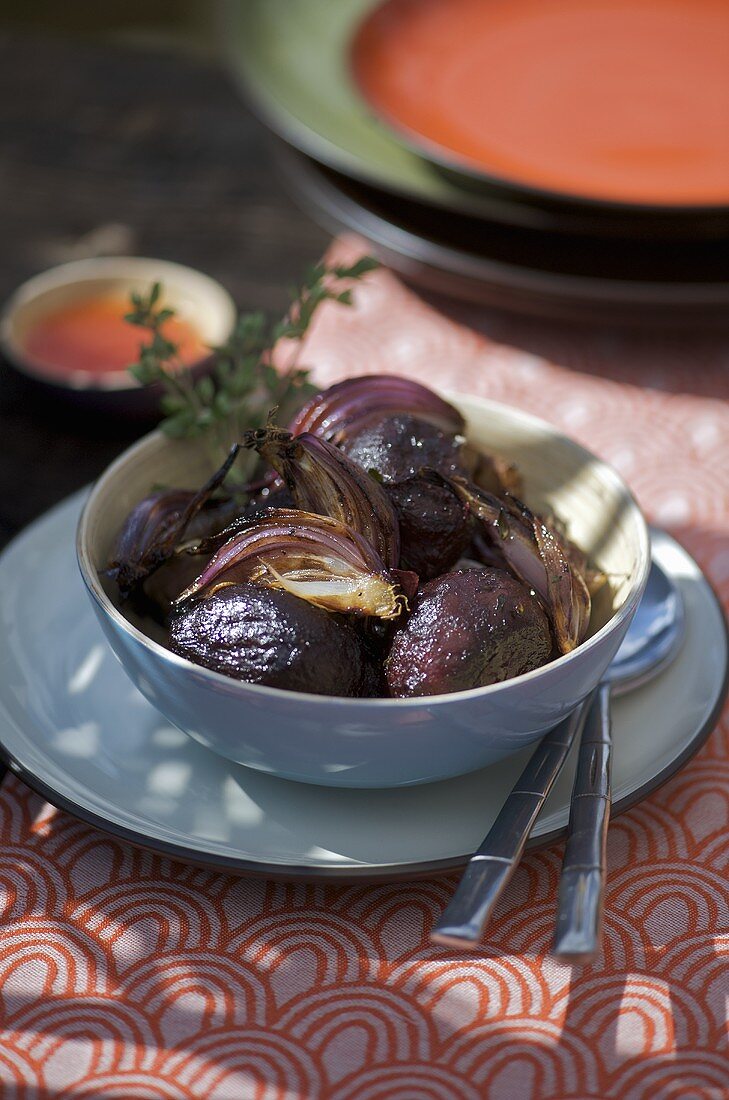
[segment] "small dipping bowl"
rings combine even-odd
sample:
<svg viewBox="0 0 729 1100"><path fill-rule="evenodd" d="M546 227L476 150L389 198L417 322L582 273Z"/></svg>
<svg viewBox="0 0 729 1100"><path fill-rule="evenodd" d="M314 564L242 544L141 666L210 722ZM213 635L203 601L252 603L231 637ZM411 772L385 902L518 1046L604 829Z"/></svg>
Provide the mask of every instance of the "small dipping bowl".
<svg viewBox="0 0 729 1100"><path fill-rule="evenodd" d="M55 313L96 300L118 299L127 303L133 290L147 296L156 281L162 285L161 304L174 309L177 317L191 326L205 349L224 343L232 333L236 317L235 305L229 293L216 281L199 271L173 262L137 257L106 257L75 261L48 270L23 283L7 301L0 317L0 351L8 364L48 396L72 401L75 405L99 412L144 418L158 413L160 390L157 386L141 386L126 369L51 369L34 359L27 347L28 338L33 329ZM187 364L195 374L204 374L212 358L205 350L200 356ZM138 328L139 345L150 342L148 330Z"/></svg>

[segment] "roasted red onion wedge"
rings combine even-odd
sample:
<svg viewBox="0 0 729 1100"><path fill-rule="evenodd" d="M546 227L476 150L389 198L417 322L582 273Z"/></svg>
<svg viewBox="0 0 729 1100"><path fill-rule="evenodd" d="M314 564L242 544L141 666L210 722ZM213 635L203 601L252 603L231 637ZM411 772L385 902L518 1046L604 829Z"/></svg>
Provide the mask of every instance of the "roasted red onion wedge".
<svg viewBox="0 0 729 1100"><path fill-rule="evenodd" d="M201 574L177 599L177 606L194 597L206 598L229 586L251 581L266 587L284 590L314 605L330 611L389 619L398 618L407 600L398 583L404 577L387 571L379 555L364 538L338 521L319 515L291 509L272 509L237 526L236 533L219 548Z"/></svg>
<svg viewBox="0 0 729 1100"><path fill-rule="evenodd" d="M608 575L601 569L592 564L583 550L567 537L560 522L550 516L548 523L560 536L571 566L580 573L584 580L591 598L595 596L607 583Z"/></svg>
<svg viewBox="0 0 729 1100"><path fill-rule="evenodd" d="M164 560L168 546L172 552L177 541L183 515L196 494L182 489L154 493L140 501L128 515L118 535L112 560L108 569L108 575L117 580L122 593L129 592L134 584Z"/></svg>
<svg viewBox="0 0 729 1100"><path fill-rule="evenodd" d="M471 526L471 540L466 552L466 556L482 567L504 569L508 569L508 564L501 550L500 545L493 541L490 536L485 533L483 525L476 521Z"/></svg>
<svg viewBox="0 0 729 1100"><path fill-rule="evenodd" d="M173 555L185 537L198 539L225 524L230 517L230 500L215 502L210 499L226 477L240 449L236 443L222 465L198 491L169 490L151 494L136 505L128 515L118 535L113 557L106 574L117 582L123 599L142 581L156 570Z"/></svg>
<svg viewBox="0 0 729 1100"><path fill-rule="evenodd" d="M498 455L474 450L466 445L464 449L464 461L472 460L473 470L470 476L472 481L481 488L497 495L507 493L520 498L524 492L523 480L516 464L505 459Z"/></svg>
<svg viewBox="0 0 729 1100"><path fill-rule="evenodd" d="M293 437L290 432L270 426L244 433L244 446L255 449L280 474L291 494L298 509L331 517L364 537L372 545L388 568L398 567L400 551L399 529L393 505L381 485L363 469L349 459L333 445L309 433Z"/></svg>
<svg viewBox="0 0 729 1100"><path fill-rule="evenodd" d="M446 481L482 524L482 530L500 550L509 568L540 596L548 610L559 651L569 653L584 638L589 624L591 605L590 593L581 572L572 562L562 537L555 529L516 498L508 496L498 497L461 478L444 478L433 470L427 475L442 483Z"/></svg>
<svg viewBox="0 0 729 1100"><path fill-rule="evenodd" d="M487 686L539 667L549 659L552 644L548 620L539 602L522 583L505 571L472 569L442 575L429 582L419 591L410 617L394 634L384 667L389 693L398 698L439 694Z"/></svg>
<svg viewBox="0 0 729 1100"><path fill-rule="evenodd" d="M461 434L464 429L464 419L455 408L425 386L400 376L383 374L365 376L343 381L314 396L300 411L289 424L289 429L293 435L309 432L337 445L359 433L366 425L378 422L394 414L406 414L433 425L450 434Z"/></svg>

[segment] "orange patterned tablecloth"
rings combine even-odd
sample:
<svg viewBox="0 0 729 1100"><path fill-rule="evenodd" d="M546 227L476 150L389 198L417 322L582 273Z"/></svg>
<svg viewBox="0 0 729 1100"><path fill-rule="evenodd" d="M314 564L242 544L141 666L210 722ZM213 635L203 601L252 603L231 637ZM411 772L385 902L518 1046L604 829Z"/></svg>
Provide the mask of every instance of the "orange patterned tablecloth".
<svg viewBox="0 0 729 1100"><path fill-rule="evenodd" d="M560 848L526 857L478 956L458 957L428 944L428 929L450 895L454 879L372 887L299 886L231 879L134 850L49 807L17 780L6 778L0 797L0 1096L34 1100L46 1097L267 1100L548 1100L617 1097L633 1100L718 1100L729 1096L726 1007L729 985L729 721L724 721L686 770L611 826L604 959L581 971L550 958ZM310 337L306 358L326 382L354 373L392 371L504 400L548 419L614 463L632 484L649 515L686 544L729 606L729 357L727 344L710 335L608 335L490 317L477 319L504 342L491 341L453 316L446 318L381 270L361 289L355 309L328 308ZM338 243L340 254L360 247L355 240ZM544 349L568 370L534 353Z"/></svg>

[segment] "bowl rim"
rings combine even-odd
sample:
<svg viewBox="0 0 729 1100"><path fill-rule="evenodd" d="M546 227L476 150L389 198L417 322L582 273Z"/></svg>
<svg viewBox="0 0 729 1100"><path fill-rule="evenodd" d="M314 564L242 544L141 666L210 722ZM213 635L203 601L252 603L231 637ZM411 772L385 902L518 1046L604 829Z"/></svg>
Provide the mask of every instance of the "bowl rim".
<svg viewBox="0 0 729 1100"><path fill-rule="evenodd" d="M151 282L159 274L163 282L165 271L183 281L205 284L209 295L216 298L226 331L232 332L237 314L236 305L230 293L220 282L204 271L175 261L142 256L93 256L66 262L37 273L20 284L5 301L0 312L0 353L21 374L52 387L67 391L96 393L125 392L141 389L140 383L124 368L97 374L82 370L58 374L48 372L30 358L14 336L13 321L18 310L28 305L45 293L63 287L115 278L147 278L144 273L147 268ZM211 349L188 366L195 370L210 358Z"/></svg>
<svg viewBox="0 0 729 1100"><path fill-rule="evenodd" d="M504 414L523 425L550 435L596 465L626 501L636 524L638 537L638 554L637 567L628 592L622 604L599 630L572 650L533 670L491 685L459 691L404 699L347 697L300 692L237 680L189 661L150 638L125 618L103 589L91 556L88 543L90 520L100 492L116 479L131 458L162 438L163 433L158 429L142 437L113 461L94 484L81 512L76 531L76 555L84 584L97 605L118 629L163 661L182 671L194 672L196 677L245 698L250 693L273 700L297 698L333 707L345 705L377 710L392 707L413 709L454 704L458 701L480 699L506 693L542 677L548 672L567 668L576 661L581 661L628 618L632 617L646 585L651 560L649 527L635 495L615 468L544 420L503 403L453 390L437 390L443 397L459 406L465 404L489 412Z"/></svg>

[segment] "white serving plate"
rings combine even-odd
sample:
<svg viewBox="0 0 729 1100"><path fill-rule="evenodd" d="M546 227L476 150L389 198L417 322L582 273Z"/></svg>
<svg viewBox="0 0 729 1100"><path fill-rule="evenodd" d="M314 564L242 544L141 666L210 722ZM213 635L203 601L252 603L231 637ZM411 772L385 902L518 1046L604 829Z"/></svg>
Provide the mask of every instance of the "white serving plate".
<svg viewBox="0 0 729 1100"><path fill-rule="evenodd" d="M523 751L479 772L423 786L384 790L324 788L282 780L223 760L168 724L133 686L109 650L85 594L74 555L74 534L84 496L80 493L49 512L12 542L0 559L0 749L14 771L55 804L118 837L172 857L230 872L294 878L375 879L423 876L460 867L485 835L531 751ZM726 692L727 640L723 612L695 561L668 535L655 535L654 555L680 586L687 610L687 639L674 665L645 687L614 701L614 813L635 804L678 770L700 747L714 724ZM537 823L531 842L537 846L561 837L567 822L574 761L569 759Z"/></svg>

